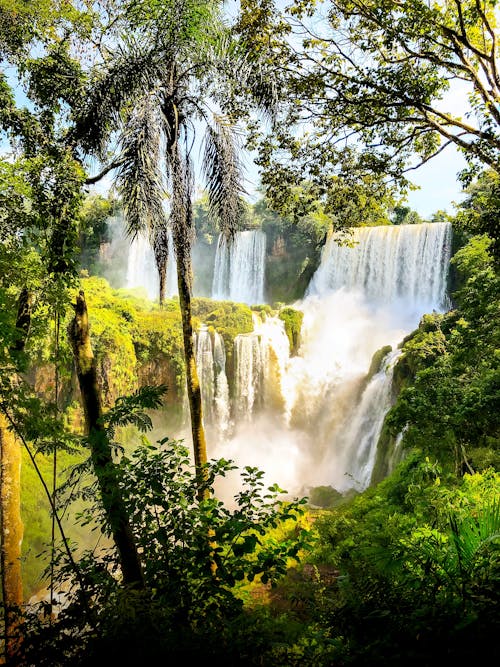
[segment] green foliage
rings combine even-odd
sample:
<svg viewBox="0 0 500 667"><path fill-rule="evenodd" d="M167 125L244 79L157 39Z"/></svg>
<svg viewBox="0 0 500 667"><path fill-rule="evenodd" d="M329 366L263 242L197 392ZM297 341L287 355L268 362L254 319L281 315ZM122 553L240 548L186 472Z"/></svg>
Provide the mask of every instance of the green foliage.
<svg viewBox="0 0 500 667"><path fill-rule="evenodd" d="M425 315L418 330L407 338L403 346L403 355L396 368L395 378L399 388L404 388L386 420L394 435L406 427L404 438L405 446L417 446L437 457L445 464L453 462L457 473L478 469L493 462L497 465L500 436L497 405L499 396L498 345L500 334L498 313L499 303L499 280L489 249L492 241L484 237L473 237L467 245L457 252L452 261L459 273L461 288L454 294L459 308L444 315ZM492 449L490 457L484 458L484 447Z"/></svg>
<svg viewBox="0 0 500 667"><path fill-rule="evenodd" d="M85 664L112 651L126 664L148 657L198 655L205 654L211 659L253 650L238 628L243 624L251 630L251 621L245 621L241 601L234 588L237 582L260 580L274 585L284 574L291 559L296 561L309 540L307 529L294 527L303 512L304 500L282 502L278 496L284 492L276 485L265 489L262 481L263 473L254 468L242 470L242 484L231 509L214 496L214 481L235 469L231 462L223 460L210 462L206 467L202 483L209 493L204 501L198 502L196 476L187 450L182 444L166 439L153 446L146 441L128 456L123 456L119 464L120 485L125 498L132 527L140 549L148 592L138 595L129 590L125 596L113 574L117 567L117 556L113 551L90 552L81 556L79 564L81 574L70 589L65 585L67 603L52 626L37 627L37 616L29 621L24 651L35 651L38 664ZM278 542L268 535L268 531L292 523ZM61 582L74 576L74 571L61 562ZM84 522L101 514L98 504L82 517ZM90 616L83 607L83 593L92 606Z"/></svg>
<svg viewBox="0 0 500 667"><path fill-rule="evenodd" d="M300 337L303 318L303 312L297 310L289 307L280 309L278 316L284 323L285 327L285 331L289 340L290 346L290 354L292 356L297 354L300 346Z"/></svg>
<svg viewBox="0 0 500 667"><path fill-rule="evenodd" d="M93 349L97 362L103 398L106 407L110 407L122 393L133 393L142 385L158 382L168 387L166 402L170 409L181 403L184 389L185 378L182 330L178 300L168 299L162 308L126 289L114 290L104 278L92 277L82 279L81 286L85 292L88 305ZM209 299L197 298L192 301L195 328L204 323L217 330L224 340L229 376L232 366L234 337L241 333L247 333L253 330L252 312L248 306L225 301L220 302ZM52 385L52 375L47 379L47 364L52 358L51 341L54 333L53 328L45 326L30 344L31 362L38 389L47 396ZM70 372L65 372L61 369L62 394L65 398L66 407L79 397L75 395L71 371L72 365L70 349L65 338L61 337L59 355L61 362L65 362ZM62 321L61 330L65 329L70 316L69 310L66 319ZM39 313L46 325L46 310Z"/></svg>
<svg viewBox="0 0 500 667"><path fill-rule="evenodd" d="M277 201L295 184L309 177L327 198L337 176L342 183L379 188L383 192L383 181L389 174L404 187L408 185L405 172L417 155L425 162L453 142L476 169L478 163L499 171L500 119L495 87L484 84L486 80L494 81L498 65L495 35L498 20L496 2L427 3L423 0L413 0L403 4L370 0L332 0L322 3L311 0L285 5L254 0L245 4L245 13L258 12L255 20L246 21L239 26L243 36L253 48L262 48L262 34L269 34L266 55L274 67L283 69L280 91L284 111L272 136L261 136L259 162L264 171L263 178ZM451 86L450 81L466 87L469 106L452 113L442 102L443 95ZM266 27L261 31L255 29L255 22ZM349 186L345 188L349 211Z"/></svg>
<svg viewBox="0 0 500 667"><path fill-rule="evenodd" d="M418 213L407 206L396 206L393 211L392 220L392 224L398 225L403 224L419 224L424 222Z"/></svg>
<svg viewBox="0 0 500 667"><path fill-rule="evenodd" d="M226 372L231 389L232 384L234 357L234 339L237 334L253 332L253 327L252 311L246 304L242 304L225 301L215 301L211 299L197 298L193 300L192 308L194 323L198 326L200 322L216 329L223 339L226 353Z"/></svg>
<svg viewBox="0 0 500 667"><path fill-rule="evenodd" d="M80 261L82 268L87 269L92 273L102 273L102 266L99 261L99 251L101 244L105 243L110 241L110 234L108 226L108 219L112 216L115 211L116 205L111 199L98 195L88 196L84 199L80 212L79 246L81 250Z"/></svg>
<svg viewBox="0 0 500 667"><path fill-rule="evenodd" d="M466 196L459 206L455 221L457 226L469 235L480 235L487 234L493 241L491 249L497 261L498 261L500 251L500 174L490 169L481 173L474 182L465 189Z"/></svg>
<svg viewBox="0 0 500 667"><path fill-rule="evenodd" d="M325 508L332 507L337 504L342 500L342 495L335 489L331 486L317 486L311 488L309 494L309 502L318 507Z"/></svg>
<svg viewBox="0 0 500 667"><path fill-rule="evenodd" d="M443 478L439 466L421 455L412 455L399 466L392 477L345 505L320 516L315 523L320 539L314 563L328 563L338 571L333 582L324 584L326 590L317 600L334 633L342 638L351 664L398 665L402 654L411 666L433 659L427 664L437 664L445 656L487 656L492 649L498 622L491 610L496 604L495 589L498 585L500 544L498 516L499 476L490 469L481 474L466 475L459 484ZM478 639L471 648L465 648L470 637Z"/></svg>
<svg viewBox="0 0 500 667"><path fill-rule="evenodd" d="M145 411L159 408L162 403L161 397L166 391L166 386L143 386L135 392L128 396L119 397L112 408L107 413L105 419L106 430L111 439L115 436L116 428L126 426L132 424L141 432L146 432L152 429L152 423L150 415Z"/></svg>
<svg viewBox="0 0 500 667"><path fill-rule="evenodd" d="M319 203L308 193L306 188L296 188L295 203L304 207L299 213L288 210L279 214L272 210L266 197L261 199L254 205L254 213L261 224L267 238L266 267L266 290L269 300L273 303L281 302L286 303L302 297L311 277L319 263L321 247L331 222L321 209Z"/></svg>
<svg viewBox="0 0 500 667"><path fill-rule="evenodd" d="M370 381L373 376L380 372L384 358L392 351L392 346L388 345L384 346L375 352L372 357L369 370L365 379L366 383Z"/></svg>

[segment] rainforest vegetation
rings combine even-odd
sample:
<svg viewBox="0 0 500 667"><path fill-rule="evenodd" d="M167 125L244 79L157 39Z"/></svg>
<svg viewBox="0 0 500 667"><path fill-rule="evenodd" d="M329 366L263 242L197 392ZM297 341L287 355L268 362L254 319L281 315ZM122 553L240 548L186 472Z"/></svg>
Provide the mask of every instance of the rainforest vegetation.
<svg viewBox="0 0 500 667"><path fill-rule="evenodd" d="M422 1L330 0L212 2L207 0L0 0L0 488L1 664L22 666L137 665L191 660L206 665L325 666L490 664L498 654L500 571L500 65L497 0ZM269 487L260 468L247 466L231 504L219 500L218 485L235 472L231 458L209 458L194 343L202 325L224 341L229 395L233 395L234 339L253 331L256 323L276 315L283 324L292 357L299 353L304 314L294 304L303 297L330 235L349 245L351 227L423 223L406 202L412 170L453 144L462 151L468 165L459 175L464 195L452 214L437 210L428 222L450 222L454 231L446 313L429 312L401 343L392 386L394 404L385 417L370 485L361 493L318 484L305 496L290 497L279 478ZM218 234L231 241L239 230L266 231L266 303L251 305L209 298ZM124 258L134 236L146 232L157 265L160 299L153 303L142 290L124 288ZM253 151L262 184L254 201L245 195L242 150ZM455 115L439 103L453 82L468 86L468 106ZM175 256L179 296L166 295L166 271ZM388 349L374 355L365 383L378 372ZM177 437L188 421L188 438Z"/></svg>

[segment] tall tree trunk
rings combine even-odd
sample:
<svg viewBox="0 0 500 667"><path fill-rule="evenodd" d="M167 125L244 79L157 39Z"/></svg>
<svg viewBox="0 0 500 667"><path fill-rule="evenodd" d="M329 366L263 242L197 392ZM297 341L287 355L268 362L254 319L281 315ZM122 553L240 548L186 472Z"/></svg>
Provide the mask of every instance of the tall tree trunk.
<svg viewBox="0 0 500 667"><path fill-rule="evenodd" d="M155 261L159 277L159 303L160 307L163 307L166 297L167 281L167 267L169 255L168 231L166 225L160 225L153 230L150 234L150 238L155 258Z"/></svg>
<svg viewBox="0 0 500 667"><path fill-rule="evenodd" d="M186 370L187 390L190 409L194 457L198 475L201 475L201 468L207 461L206 441L203 423L201 389L196 365L193 334L191 300L191 265L189 249L183 248L182 252L177 254L177 266L179 298L183 331L184 354ZM202 499L207 494L200 491L198 495Z"/></svg>
<svg viewBox="0 0 500 667"><path fill-rule="evenodd" d="M20 642L20 638L16 631L20 621L20 615L23 598L21 564L21 550L23 535L23 526L20 509L20 483L21 461L21 447L13 432L9 428L9 424L4 414L0 413L0 510L1 514L0 523L1 537L0 560L4 614L5 640L5 658L8 663L15 654Z"/></svg>
<svg viewBox="0 0 500 667"><path fill-rule="evenodd" d="M159 276L159 304L162 309L165 302L166 295L167 281L167 267L166 262L161 264L158 268Z"/></svg>
<svg viewBox="0 0 500 667"><path fill-rule="evenodd" d="M207 461L206 442L203 424L201 390L197 371L194 347L191 304L192 288L192 274L191 249L194 236L194 224L191 199L192 191L192 176L188 157L183 159L179 147L180 128L184 120L176 96L176 65L172 62L171 81L171 93L166 99L162 110L169 130L167 140L167 151L172 184L171 218L173 241L177 263L177 272L179 299L183 331L184 356L186 372L187 390L190 409L193 450L198 482L198 496L200 500L207 496L207 492L202 490L203 468Z"/></svg>
<svg viewBox="0 0 500 667"><path fill-rule="evenodd" d="M20 637L16 630L20 622L23 599L21 560L23 533L24 528L21 515L21 470L22 452L20 443L11 429L5 414L0 413L0 537L1 543L0 552L1 586L4 611L5 643L4 655L7 663L12 659L20 645ZM19 361L18 357L24 350L31 323L32 300L30 290L23 288L19 296L16 323L16 337L10 349L11 354L15 362ZM12 383L16 383L16 378L12 377Z"/></svg>
<svg viewBox="0 0 500 667"><path fill-rule="evenodd" d="M124 583L139 588L144 586L141 564L122 495L119 488L115 465L112 459L112 453L108 438L102 422L103 415L101 397L97 379L97 372L90 339L87 307L83 291L80 292L74 305L75 316L68 328L69 338L72 345L84 410L87 431L91 449L91 457L101 493L103 506L111 528L113 538L119 555Z"/></svg>

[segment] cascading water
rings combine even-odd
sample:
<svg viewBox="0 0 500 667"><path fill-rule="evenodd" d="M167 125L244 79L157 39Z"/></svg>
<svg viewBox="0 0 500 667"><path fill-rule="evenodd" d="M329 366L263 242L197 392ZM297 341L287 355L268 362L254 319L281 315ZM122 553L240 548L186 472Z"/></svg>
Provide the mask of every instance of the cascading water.
<svg viewBox="0 0 500 667"><path fill-rule="evenodd" d="M149 299L156 300L159 295L159 279L154 254L149 241L145 235L138 234L134 239L130 245L127 267L127 288L134 288L143 287L146 291ZM176 263L171 232L168 232L168 238L169 254L167 266L167 278L166 297L175 296L178 292L177 286Z"/></svg>
<svg viewBox="0 0 500 667"><path fill-rule="evenodd" d="M386 413L392 405L392 381L394 366L401 353L400 349L389 353L382 362L382 368L372 378L364 390L358 403L354 405L336 439L336 449L341 455L343 459L342 467L353 482L353 486L358 489L364 489L369 485L375 461L377 446Z"/></svg>
<svg viewBox="0 0 500 667"><path fill-rule="evenodd" d="M405 335L415 328L424 312L443 311L447 307L446 282L451 246L451 225L447 223L360 228L353 231L353 247L338 244L331 237L324 247L320 266L313 277L304 299L293 306L304 314L299 354L290 359L279 341L283 338L266 335L266 328L278 328L271 317L252 333L235 339L236 364L235 431L231 439L213 453L233 458L239 466L254 465L265 471L270 482L277 481L293 492L306 492L309 486L330 485L343 492L351 488L361 490L370 484L378 440L384 417L391 404L392 371L398 352L392 352L368 384L364 382L373 354L383 346L397 347ZM272 400L266 390L270 385L281 400Z"/></svg>
<svg viewBox="0 0 500 667"><path fill-rule="evenodd" d="M256 402L261 399L263 370L262 357L260 342L258 334L253 333L237 335L234 342L234 350L236 366L235 373L235 417L240 421L247 421L251 420Z"/></svg>
<svg viewBox="0 0 500 667"><path fill-rule="evenodd" d="M210 429L215 430L216 437L223 438L228 434L231 423L228 382L225 367L226 357L223 339L218 332L210 332L206 325L202 325L199 331L194 333L195 356L201 392L203 417L205 425ZM187 391L184 402L184 411L187 417Z"/></svg>
<svg viewBox="0 0 500 667"><path fill-rule="evenodd" d="M198 375L201 391L203 416L207 423L212 423L214 415L215 377L214 366L214 361L211 336L206 326L202 326L198 332L194 334L195 342L195 356Z"/></svg>
<svg viewBox="0 0 500 667"><path fill-rule="evenodd" d="M321 264L310 283L306 295L322 294L344 287L349 290L362 289L365 298L373 303L393 303L402 299L407 307L417 307L422 312L430 308L443 307L446 302L446 283L443 272L449 259L451 225L447 223L424 223L415 225L368 227L354 229L350 241L356 245L352 247L337 244L334 235L330 237L324 249Z"/></svg>
<svg viewBox="0 0 500 667"><path fill-rule="evenodd" d="M226 356L224 342L218 332L214 332L214 340L213 353L215 380L215 406L214 406L217 424L220 436L224 439L227 435L231 427L231 413L229 395L229 388L226 373Z"/></svg>
<svg viewBox="0 0 500 667"><path fill-rule="evenodd" d="M212 290L212 299L230 300L251 305L264 303L264 281L265 271L266 237L265 233L259 230L237 232L232 241L227 241L224 235L220 235L217 244Z"/></svg>
<svg viewBox="0 0 500 667"><path fill-rule="evenodd" d="M235 336L235 413L238 420L243 421L251 421L255 412L262 407L283 410L285 403L283 384L286 366L289 358L289 343L282 321L275 317L268 317L263 321L254 316L254 332Z"/></svg>

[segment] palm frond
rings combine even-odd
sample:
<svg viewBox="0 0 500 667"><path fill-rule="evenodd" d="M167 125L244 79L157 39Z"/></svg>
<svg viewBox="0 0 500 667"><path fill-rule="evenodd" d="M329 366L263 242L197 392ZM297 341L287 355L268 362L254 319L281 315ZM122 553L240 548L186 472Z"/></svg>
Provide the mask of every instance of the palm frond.
<svg viewBox="0 0 500 667"><path fill-rule="evenodd" d="M232 105L237 99L244 106L259 112L272 123L276 118L278 113L280 100L280 90L283 86L280 76L280 70L267 58L265 54L248 48L245 42L236 40L233 35L220 33L217 39L217 47L213 47L211 52L212 60L208 54L204 56L217 72L222 94L218 99L223 105L228 101Z"/></svg>
<svg viewBox="0 0 500 667"><path fill-rule="evenodd" d="M221 231L230 237L236 229L237 224L242 214L242 195L244 191L242 184L242 166L239 157L239 149L235 127L223 116L214 116L213 126L208 125L205 140L205 148L202 166L206 179L209 202L209 211L212 218L218 225Z"/></svg>
<svg viewBox="0 0 500 667"><path fill-rule="evenodd" d="M247 55L243 58L239 60L238 75L240 84L245 90L252 100L256 108L268 118L271 122L275 121L278 112L280 99L279 90L280 87L277 70L264 60L252 59Z"/></svg>
<svg viewBox="0 0 500 667"><path fill-rule="evenodd" d="M484 549L494 549L498 552L500 545L500 498L496 498L488 505L481 510L477 517L468 517L459 523L454 517L450 517L450 524L457 555L463 571L470 573L474 567L477 558Z"/></svg>
<svg viewBox="0 0 500 667"><path fill-rule="evenodd" d="M105 66L95 70L89 81L87 90L83 96L85 101L76 116L71 139L78 143L85 152L103 157L110 134L120 124L122 111L128 103L142 93L153 88L164 72L164 59L158 51L153 48L147 48L130 39L117 47L116 51L110 57Z"/></svg>
<svg viewBox="0 0 500 667"><path fill-rule="evenodd" d="M121 137L121 157L122 163L117 176L117 186L123 202L127 235L133 237L140 231L147 230L153 240L156 229L167 228L167 217L164 209L165 189L164 177L161 171L161 126L156 96L149 94L141 98L128 116L125 129Z"/></svg>
<svg viewBox="0 0 500 667"><path fill-rule="evenodd" d="M117 399L114 406L110 409L106 415L106 428L109 436L114 438L116 428L120 426L125 426L129 424L134 424L140 431L145 432L152 429L152 424L151 417L147 414L146 410L158 409L162 404L163 395L167 392L167 388L164 384L156 386L143 386L128 396L122 396Z"/></svg>
<svg viewBox="0 0 500 667"><path fill-rule="evenodd" d="M169 256L170 249L169 244L168 224L161 224L163 225L156 224L150 233L150 237L155 259L156 265L159 269L166 266Z"/></svg>

